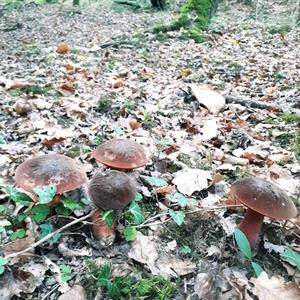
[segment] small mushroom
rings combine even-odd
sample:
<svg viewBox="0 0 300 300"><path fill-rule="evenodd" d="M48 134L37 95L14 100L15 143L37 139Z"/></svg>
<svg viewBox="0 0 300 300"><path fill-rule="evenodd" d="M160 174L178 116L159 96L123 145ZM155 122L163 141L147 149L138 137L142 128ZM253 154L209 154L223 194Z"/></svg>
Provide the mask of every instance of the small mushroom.
<svg viewBox="0 0 300 300"><path fill-rule="evenodd" d="M284 220L294 218L297 216L297 209L286 193L276 185L264 179L258 178L246 178L234 182L231 187L231 193L233 197L243 204L248 207L246 213L242 222L240 223L239 228L246 236L252 249L256 248L257 243L264 216L278 220Z"/></svg>
<svg viewBox="0 0 300 300"><path fill-rule="evenodd" d="M18 166L15 172L15 179L17 184L23 189L32 193L32 189L35 187L43 187L52 184L56 185L57 190L56 193L57 197L52 201L56 202L59 201L60 196L62 193L70 191L80 187L87 179L86 173L72 158L58 154L47 154L27 159L19 166Z"/></svg>
<svg viewBox="0 0 300 300"><path fill-rule="evenodd" d="M128 139L112 139L100 145L94 150L92 151L91 156L95 158L99 162L105 165L114 169L121 170L129 170L141 167L147 163L147 159L144 150L142 146L136 142Z"/></svg>
<svg viewBox="0 0 300 300"><path fill-rule="evenodd" d="M115 209L122 209L130 203L134 199L135 195L136 188L135 183L128 175L122 172L118 171L111 171L105 174L101 173L96 173L91 180L88 187L88 194L90 198L95 204L99 209L92 218L92 220L95 225L92 226L92 231L96 239L111 240L112 231L102 227L107 227L104 221L98 218L102 215L100 209L106 210ZM114 220L113 227L114 227L116 222Z"/></svg>

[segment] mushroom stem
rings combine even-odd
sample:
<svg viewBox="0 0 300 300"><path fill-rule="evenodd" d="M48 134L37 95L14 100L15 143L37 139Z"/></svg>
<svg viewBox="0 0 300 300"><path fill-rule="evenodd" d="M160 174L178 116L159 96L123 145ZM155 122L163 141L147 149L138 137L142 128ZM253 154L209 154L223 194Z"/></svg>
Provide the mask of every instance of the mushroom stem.
<svg viewBox="0 0 300 300"><path fill-rule="evenodd" d="M264 216L265 215L260 214L249 208L248 208L244 217L243 221L239 224L239 229L244 233L248 240L252 249L255 249L257 244L260 231L263 222Z"/></svg>
<svg viewBox="0 0 300 300"><path fill-rule="evenodd" d="M98 240L102 240L106 242L113 242L113 241L115 237L115 232L116 222L114 219L113 222L112 227L110 227L106 224L105 220L102 219L102 213L100 209L97 209L91 217L91 222L92 220L93 224L91 227L92 232L94 237Z"/></svg>

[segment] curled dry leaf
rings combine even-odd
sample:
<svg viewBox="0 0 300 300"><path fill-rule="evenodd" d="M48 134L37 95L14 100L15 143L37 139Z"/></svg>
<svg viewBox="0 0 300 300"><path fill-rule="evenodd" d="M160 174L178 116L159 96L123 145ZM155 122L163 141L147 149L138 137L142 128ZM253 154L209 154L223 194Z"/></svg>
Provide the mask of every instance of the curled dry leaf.
<svg viewBox="0 0 300 300"><path fill-rule="evenodd" d="M153 264L156 260L158 258L157 247L156 243L151 240L150 237L146 236L139 232L136 238L132 244L132 246L129 252L128 251L128 256L138 262L149 265L153 265Z"/></svg>
<svg viewBox="0 0 300 300"><path fill-rule="evenodd" d="M58 246L58 251L65 257L77 257L88 256L88 257L92 256L92 250L87 248L88 247L84 247L80 249L70 249L65 242L60 242Z"/></svg>
<svg viewBox="0 0 300 300"><path fill-rule="evenodd" d="M173 277L177 278L175 277L186 275L194 272L196 268L196 266L194 263L187 259L183 260L177 258L169 253L168 254L162 255L159 257L153 266L149 266L150 269L152 274L156 275L160 275L166 278Z"/></svg>
<svg viewBox="0 0 300 300"><path fill-rule="evenodd" d="M85 291L83 287L79 285L74 285L71 289L60 296L59 295L58 300L71 300L69 299L76 300L84 300L86 299L86 295Z"/></svg>
<svg viewBox="0 0 300 300"><path fill-rule="evenodd" d="M213 90L206 86L198 86L193 84L190 86L192 94L196 97L196 98L199 102L199 103L203 105L212 113L218 113L225 105L225 98L219 93Z"/></svg>
<svg viewBox="0 0 300 300"><path fill-rule="evenodd" d="M267 273L263 272L258 278L253 278L250 280L254 285L254 289L253 293L257 296L259 300L275 300L300 299L300 288L295 282L291 282L285 283L284 278L280 276L274 276L269 279Z"/></svg>
<svg viewBox="0 0 300 300"><path fill-rule="evenodd" d="M64 42L64 43L59 44L56 50L57 53L61 54L65 54L69 52L70 50L70 45L68 43Z"/></svg>
<svg viewBox="0 0 300 300"><path fill-rule="evenodd" d="M197 294L200 299L213 299L215 298L214 291L214 280L212 276L206 273L199 273L196 278L195 280L194 289L195 293Z"/></svg>
<svg viewBox="0 0 300 300"><path fill-rule="evenodd" d="M21 115L26 114L32 110L32 108L30 104L22 100L18 100L14 105L14 109L17 114Z"/></svg>
<svg viewBox="0 0 300 300"><path fill-rule="evenodd" d="M177 186L178 191L182 193L183 194L191 196L195 191L200 191L205 189L209 187L208 180L212 179L209 171L198 169L192 169L188 168L177 172L175 173L175 177L172 182L173 183Z"/></svg>

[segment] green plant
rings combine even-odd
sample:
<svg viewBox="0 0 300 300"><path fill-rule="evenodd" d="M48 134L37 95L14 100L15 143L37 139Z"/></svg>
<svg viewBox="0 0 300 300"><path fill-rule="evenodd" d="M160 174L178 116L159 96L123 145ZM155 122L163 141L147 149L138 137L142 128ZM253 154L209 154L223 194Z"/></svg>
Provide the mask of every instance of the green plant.
<svg viewBox="0 0 300 300"><path fill-rule="evenodd" d="M60 264L60 269L62 274L61 275L61 280L64 282L66 282L72 279L73 275L72 276L72 271L70 267L64 264L62 264L61 266Z"/></svg>
<svg viewBox="0 0 300 300"><path fill-rule="evenodd" d="M101 98L98 102L95 111L99 113L106 113L110 111L112 107L112 101L110 99L106 98Z"/></svg>
<svg viewBox="0 0 300 300"><path fill-rule="evenodd" d="M299 160L300 162L300 131L298 131L295 135L295 136L292 142L292 149L298 161Z"/></svg>
<svg viewBox="0 0 300 300"><path fill-rule="evenodd" d="M252 257L252 253L249 241L248 240L244 233L239 229L236 229L234 232L234 236L237 244L240 250L251 264L252 268L253 268L255 273L257 277L263 272L263 270L260 265L255 262L253 262Z"/></svg>
<svg viewBox="0 0 300 300"><path fill-rule="evenodd" d="M298 125L300 125L300 115L296 114L289 113L285 113L280 116L281 119L287 123L294 123Z"/></svg>
<svg viewBox="0 0 300 300"><path fill-rule="evenodd" d="M5 269L5 267L4 267L7 263L6 259L4 257L0 256L0 275L4 273Z"/></svg>
<svg viewBox="0 0 300 300"><path fill-rule="evenodd" d="M177 289L176 285L165 279L161 276L157 275L150 278L145 279L141 278L137 282L133 282L129 276L119 277L115 277L112 281L110 277L111 275L111 267L107 264L103 266L98 275L98 285L104 287L109 295L113 299L151 299L164 300L170 297L174 294Z"/></svg>

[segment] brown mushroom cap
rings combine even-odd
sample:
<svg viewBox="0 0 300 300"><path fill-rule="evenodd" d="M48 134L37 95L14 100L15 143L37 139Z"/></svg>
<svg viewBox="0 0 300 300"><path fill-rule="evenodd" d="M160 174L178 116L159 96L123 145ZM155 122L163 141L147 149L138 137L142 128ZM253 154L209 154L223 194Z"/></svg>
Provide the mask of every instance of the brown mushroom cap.
<svg viewBox="0 0 300 300"><path fill-rule="evenodd" d="M40 187L52 184L56 185L57 189L57 194L61 194L65 192L73 190L79 187L87 178L85 171L71 158L60 154L47 154L31 158L25 161L16 169L15 174L16 183L25 190L31 192L33 187Z"/></svg>
<svg viewBox="0 0 300 300"><path fill-rule="evenodd" d="M284 220L296 217L298 212L295 206L286 193L281 189L277 186L270 182L264 179L258 178L247 178L236 181L231 187L231 194L239 201L249 208L265 216L279 220Z"/></svg>
<svg viewBox="0 0 300 300"><path fill-rule="evenodd" d="M148 162L143 148L141 145L134 141L126 139L112 139L100 145L94 150L92 151L91 156L103 164L112 168L122 170L128 170L144 166Z"/></svg>
<svg viewBox="0 0 300 300"><path fill-rule="evenodd" d="M99 207L105 210L112 209L123 209L127 205L134 199L136 190L135 186L135 182L126 174L122 172L118 171L112 171L106 174L98 173L94 175L90 183L88 188L88 192L89 196L94 203Z"/></svg>

